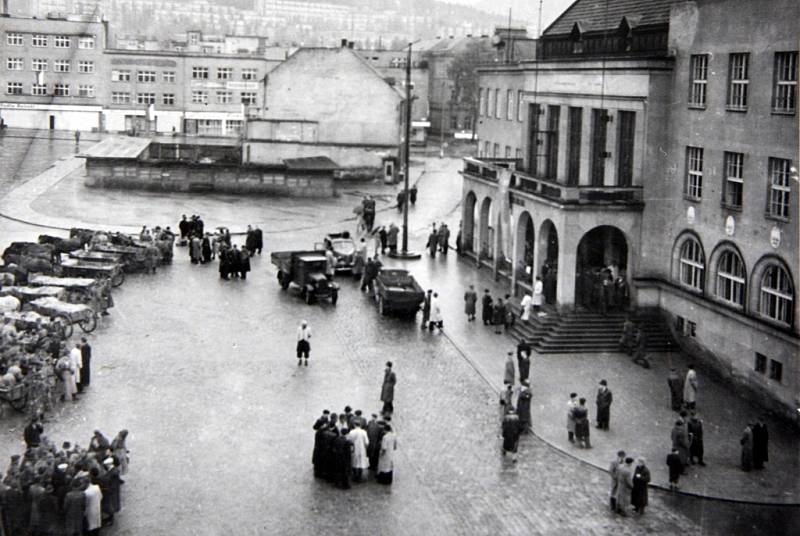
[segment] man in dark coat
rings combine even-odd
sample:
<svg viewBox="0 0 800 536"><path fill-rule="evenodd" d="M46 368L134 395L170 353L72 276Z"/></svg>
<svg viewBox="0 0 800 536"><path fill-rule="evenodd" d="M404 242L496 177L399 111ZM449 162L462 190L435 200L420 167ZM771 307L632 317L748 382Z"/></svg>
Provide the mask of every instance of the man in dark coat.
<svg viewBox="0 0 800 536"><path fill-rule="evenodd" d="M526 435L531 421L531 415L530 410L532 395L528 380L522 380L517 399L517 412L519 417L521 433Z"/></svg>
<svg viewBox="0 0 800 536"><path fill-rule="evenodd" d="M246 280L247 274L251 269L250 262L251 251L247 248L243 248L240 250L238 250L238 256L239 272L242 280Z"/></svg>
<svg viewBox="0 0 800 536"><path fill-rule="evenodd" d="M256 254L261 255L263 247L263 232L257 225L253 231L254 235L254 248L253 253L258 253Z"/></svg>
<svg viewBox="0 0 800 536"><path fill-rule="evenodd" d="M246 232L245 247L250 251L255 251L256 247L256 239L255 234L250 224L249 226L248 224Z"/></svg>
<svg viewBox="0 0 800 536"><path fill-rule="evenodd" d="M492 309L492 322L495 326L495 334L501 334L501 328L504 324L505 312L505 307L503 303L502 298L498 298L494 304Z"/></svg>
<svg viewBox="0 0 800 536"><path fill-rule="evenodd" d="M81 536L83 533L83 527L86 498L84 492L85 483L78 479L73 482L72 488L66 495L64 499L63 510L65 518L65 536Z"/></svg>
<svg viewBox="0 0 800 536"><path fill-rule="evenodd" d="M612 392L607 388L607 381L604 379L599 382L600 386L597 393L596 402L597 411L596 420L597 422L596 427L599 429L608 430L610 418L610 407L613 400Z"/></svg>
<svg viewBox="0 0 800 536"><path fill-rule="evenodd" d="M330 410L324 409L322 414L315 422L312 428L316 431L322 428L329 422L330 418Z"/></svg>
<svg viewBox="0 0 800 536"><path fill-rule="evenodd" d="M651 475L649 470L646 465L644 458L639 458L634 469L633 480L633 486L631 498L631 503L634 509L639 515L643 515L648 502L648 485L651 479Z"/></svg>
<svg viewBox="0 0 800 536"><path fill-rule="evenodd" d="M347 439L348 429L344 428L339 436L333 441L334 477L334 481L337 487L341 489L350 489L350 481L352 444Z"/></svg>
<svg viewBox="0 0 800 536"><path fill-rule="evenodd" d="M689 458L689 446L690 448L688 433L685 423L681 418L675 422L675 424L671 432L671 436L672 448L678 452L682 468L682 473L685 473L685 468L688 464Z"/></svg>
<svg viewBox="0 0 800 536"><path fill-rule="evenodd" d="M683 404L683 381L674 367L670 369L668 377L668 382L671 398L671 409L674 411L680 411Z"/></svg>
<svg viewBox="0 0 800 536"><path fill-rule="evenodd" d="M181 240L185 240L189 234L190 224L187 220L186 215L183 215L181 220L178 225L180 233Z"/></svg>
<svg viewBox="0 0 800 536"><path fill-rule="evenodd" d="M81 371L81 382L84 388L88 387L90 385L91 375L91 370L92 348L85 337L81 337L81 346L80 346L82 366Z"/></svg>
<svg viewBox="0 0 800 536"><path fill-rule="evenodd" d="M521 382L529 379L530 367L531 345L523 338L517 346L517 355L519 375Z"/></svg>
<svg viewBox="0 0 800 536"><path fill-rule="evenodd" d="M367 259L364 270L361 286L361 291L367 290L372 293L374 289L374 281L378 274L382 265L376 253L376 255L372 258Z"/></svg>
<svg viewBox="0 0 800 536"><path fill-rule="evenodd" d="M369 463L369 469L375 471L377 468L381 447L381 441L385 431L383 422L378 420L377 414L372 414L372 418L367 424L366 429L369 443L367 448L367 452Z"/></svg>
<svg viewBox="0 0 800 536"><path fill-rule="evenodd" d="M516 463L517 459L516 457L521 428L519 416L515 412L512 406L505 415L502 422L503 452L504 457L507 453L511 453L512 457L512 461Z"/></svg>
<svg viewBox="0 0 800 536"><path fill-rule="evenodd" d="M339 434L334 423L329 423L321 428L319 460L320 467L319 470L321 477L330 482L334 481L334 468L335 464L334 447L334 443Z"/></svg>
<svg viewBox="0 0 800 536"><path fill-rule="evenodd" d="M666 463L668 467L669 475L669 480L670 490L676 490L678 487L678 482L683 470L683 466L680 455L677 448L673 448L671 452L666 459Z"/></svg>
<svg viewBox="0 0 800 536"><path fill-rule="evenodd" d="M41 423L38 415L35 415L24 429L24 440L28 448L34 448L39 446L41 441L41 434L43 433L44 429Z"/></svg>
<svg viewBox="0 0 800 536"><path fill-rule="evenodd" d="M323 454L325 449L324 444L326 440L325 436L327 425L327 418L326 423L318 427L315 422L315 435L314 446L312 456L312 462L314 469L314 475L316 478L320 478L324 476L324 458Z"/></svg>
<svg viewBox="0 0 800 536"><path fill-rule="evenodd" d="M438 241L439 239L435 224L433 224L433 227L428 239L426 246L428 249L431 257L435 258L438 246Z"/></svg>
<svg viewBox="0 0 800 536"><path fill-rule="evenodd" d="M384 403L382 411L384 415L393 413L393 408L394 388L397 380L396 375L392 368L393 365L391 361L387 361L386 366L385 373L383 381L380 400Z"/></svg>
<svg viewBox="0 0 800 536"><path fill-rule="evenodd" d="M692 465L697 458L697 463L702 466L706 465L703 460L704 453L703 432L703 423L694 411L693 411L687 423L687 428L690 438L690 455L689 460Z"/></svg>
<svg viewBox="0 0 800 536"><path fill-rule="evenodd" d="M486 289L482 298L482 320L485 325L489 325L492 323L493 311L493 300L490 294L489 289Z"/></svg>
<svg viewBox="0 0 800 536"><path fill-rule="evenodd" d="M756 423L752 428L753 444L753 467L756 469L764 469L764 463L768 461L768 448L769 436L768 429L763 417L760 417Z"/></svg>

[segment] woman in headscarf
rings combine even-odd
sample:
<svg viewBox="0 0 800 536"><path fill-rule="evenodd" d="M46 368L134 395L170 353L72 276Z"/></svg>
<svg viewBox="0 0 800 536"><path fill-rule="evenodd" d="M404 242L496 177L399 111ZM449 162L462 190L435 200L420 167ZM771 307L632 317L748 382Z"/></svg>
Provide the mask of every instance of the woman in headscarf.
<svg viewBox="0 0 800 536"><path fill-rule="evenodd" d="M201 262L201 242L197 235L193 235L190 241L190 261L194 264Z"/></svg>

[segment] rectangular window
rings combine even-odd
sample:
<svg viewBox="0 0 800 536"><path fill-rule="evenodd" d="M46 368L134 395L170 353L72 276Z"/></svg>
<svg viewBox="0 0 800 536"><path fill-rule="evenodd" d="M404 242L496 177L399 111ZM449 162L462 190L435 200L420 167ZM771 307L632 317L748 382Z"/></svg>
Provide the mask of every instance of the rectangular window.
<svg viewBox="0 0 800 536"><path fill-rule="evenodd" d="M31 60L31 67L33 71L40 72L44 72L48 70L48 59L39 59L35 58Z"/></svg>
<svg viewBox="0 0 800 536"><path fill-rule="evenodd" d="M24 37L22 33L16 33L9 32L7 35L7 46L24 46Z"/></svg>
<svg viewBox="0 0 800 536"><path fill-rule="evenodd" d="M484 88L479 88L479 107L478 112L479 116L485 116L486 112L486 94Z"/></svg>
<svg viewBox="0 0 800 536"><path fill-rule="evenodd" d="M130 82L131 78L131 72L128 70L112 70L112 81L117 82Z"/></svg>
<svg viewBox="0 0 800 536"><path fill-rule="evenodd" d="M194 90L196 91L192 91L192 103L197 104L208 104L208 93L205 91Z"/></svg>
<svg viewBox="0 0 800 536"><path fill-rule="evenodd" d="M254 92L241 92L241 103L245 105L256 105L257 94Z"/></svg>
<svg viewBox="0 0 800 536"><path fill-rule="evenodd" d="M740 153L724 152L724 172L725 174L723 186L723 201L726 207L737 209L741 209L743 200L743 163L744 155Z"/></svg>
<svg viewBox="0 0 800 536"><path fill-rule="evenodd" d="M71 67L70 60L54 60L53 71L55 72L59 72L63 73L70 72Z"/></svg>
<svg viewBox="0 0 800 536"><path fill-rule="evenodd" d="M196 67L192 67L192 79L209 79L209 69L206 67L200 67L194 66Z"/></svg>
<svg viewBox="0 0 800 536"><path fill-rule="evenodd" d="M495 89L494 94L494 109L495 113L494 117L499 119L502 117L501 112L502 103L501 100L501 93L500 89Z"/></svg>
<svg viewBox="0 0 800 536"><path fill-rule="evenodd" d="M155 93L146 92L144 93L137 93L137 104L147 105L155 103Z"/></svg>
<svg viewBox="0 0 800 536"><path fill-rule="evenodd" d="M690 61L690 86L689 105L695 107L706 107L707 87L708 55L692 55Z"/></svg>
<svg viewBox="0 0 800 536"><path fill-rule="evenodd" d="M487 158L489 158L491 156L490 151L490 142L486 141L485 143L484 141L484 147L483 156Z"/></svg>
<svg viewBox="0 0 800 536"><path fill-rule="evenodd" d="M95 73L95 65L93 61L78 61L78 72L86 74Z"/></svg>
<svg viewBox="0 0 800 536"><path fill-rule="evenodd" d="M242 133L243 125L243 121L239 120L226 120L226 129L227 135L232 136L237 136Z"/></svg>
<svg viewBox="0 0 800 536"><path fill-rule="evenodd" d="M773 158L769 158L769 167L768 171L769 183L769 215L776 218L789 219L790 196L791 190L790 184L791 172L791 161L786 159Z"/></svg>
<svg viewBox="0 0 800 536"><path fill-rule="evenodd" d="M558 175L559 130L560 116L560 106L556 105L548 105L548 111L546 139L547 141L545 163L547 167L546 172L546 177L552 180L556 180Z"/></svg>
<svg viewBox="0 0 800 536"><path fill-rule="evenodd" d="M7 58L7 62L6 67L7 70L11 70L22 71L24 68L24 58Z"/></svg>
<svg viewBox="0 0 800 536"><path fill-rule="evenodd" d="M162 104L166 106L173 106L175 103L175 95L171 93L164 93L162 96Z"/></svg>
<svg viewBox="0 0 800 536"><path fill-rule="evenodd" d="M164 83L174 83L176 79L176 73L173 71L164 71L162 74L162 79Z"/></svg>
<svg viewBox="0 0 800 536"><path fill-rule="evenodd" d="M738 110L746 110L748 102L749 66L749 53L730 53L728 81L729 81L727 106L731 109Z"/></svg>
<svg viewBox="0 0 800 536"><path fill-rule="evenodd" d="M468 131L472 130L472 121L473 119L471 115L466 115L468 116L464 116L463 121L464 121L463 126L464 130Z"/></svg>
<svg viewBox="0 0 800 536"><path fill-rule="evenodd" d="M760 353L756 352L755 354L754 367L755 372L762 374L766 374L768 360L766 356Z"/></svg>
<svg viewBox="0 0 800 536"><path fill-rule="evenodd" d="M48 36L41 34L34 34L32 37L32 47L48 47Z"/></svg>
<svg viewBox="0 0 800 536"><path fill-rule="evenodd" d="M635 112L627 111L620 111L618 114L619 125L618 144L618 171L617 182L618 186L631 186L633 177L634 144L635 138Z"/></svg>
<svg viewBox="0 0 800 536"><path fill-rule="evenodd" d="M537 177L541 166L539 162L542 150L542 142L540 128L540 118L542 111L542 107L537 103L532 103L528 105L529 109L528 140L528 173Z"/></svg>
<svg viewBox="0 0 800 536"><path fill-rule="evenodd" d="M486 117L494 117L494 112L495 98L494 96L495 90L491 89L487 89L487 104Z"/></svg>
<svg viewBox="0 0 800 536"><path fill-rule="evenodd" d="M95 36L83 36L78 38L78 49L95 49Z"/></svg>
<svg viewBox="0 0 800 536"><path fill-rule="evenodd" d="M232 92L228 91L216 91L216 104L227 104L231 103L232 99Z"/></svg>
<svg viewBox="0 0 800 536"><path fill-rule="evenodd" d="M773 111L781 113L795 113L796 109L798 74L798 51L792 52L779 52L775 54L775 66L773 96Z"/></svg>
<svg viewBox="0 0 800 536"><path fill-rule="evenodd" d="M54 96L70 96L70 87L68 84L56 83L54 86Z"/></svg>
<svg viewBox="0 0 800 536"><path fill-rule="evenodd" d="M41 84L33 83L31 89L31 94L35 96L47 96L47 84Z"/></svg>
<svg viewBox="0 0 800 536"><path fill-rule="evenodd" d="M222 136L222 120L217 120L199 119L197 122L198 134L202 136Z"/></svg>
<svg viewBox="0 0 800 536"><path fill-rule="evenodd" d="M514 119L514 93L510 88L507 92L506 115L506 119L510 121Z"/></svg>
<svg viewBox="0 0 800 536"><path fill-rule="evenodd" d="M512 148L509 146L505 146L504 158L509 159L511 158L511 154Z"/></svg>
<svg viewBox="0 0 800 536"><path fill-rule="evenodd" d="M689 198L697 200L701 199L702 195L703 167L703 148L687 146L686 161L687 174L686 176L685 193Z"/></svg>
<svg viewBox="0 0 800 536"><path fill-rule="evenodd" d="M779 382L783 381L782 380L782 363L778 361L774 360L770 360L769 375L769 379Z"/></svg>
<svg viewBox="0 0 800 536"><path fill-rule="evenodd" d="M592 109L592 116L591 164L591 184L597 186L603 186L605 178L605 164L607 155L606 151L607 131L607 126L609 117L606 109Z"/></svg>
<svg viewBox="0 0 800 536"><path fill-rule="evenodd" d="M567 184L574 186L579 184L581 154L582 132L582 108L578 107L570 107L568 121L567 174Z"/></svg>
<svg viewBox="0 0 800 536"><path fill-rule="evenodd" d="M22 95L23 91L23 84L20 82L7 82L7 88L6 92L10 95Z"/></svg>
<svg viewBox="0 0 800 536"><path fill-rule="evenodd" d="M243 68L241 72L241 76L242 80L249 81L253 81L257 80L257 69L253 68Z"/></svg>
<svg viewBox="0 0 800 536"><path fill-rule="evenodd" d="M458 116L454 115L450 117L450 126L451 130L457 130L458 128Z"/></svg>
<svg viewBox="0 0 800 536"><path fill-rule="evenodd" d="M515 157L517 160L522 159L522 151L520 148L516 148L515 151Z"/></svg>
<svg viewBox="0 0 800 536"><path fill-rule="evenodd" d="M500 154L500 145L496 143L493 146L493 157L495 158L499 158Z"/></svg>
<svg viewBox="0 0 800 536"><path fill-rule="evenodd" d="M228 80L232 79L233 73L233 68L217 68L217 80Z"/></svg>
<svg viewBox="0 0 800 536"><path fill-rule="evenodd" d="M71 39L69 36L59 35L55 35L54 38L54 48L69 48L71 45Z"/></svg>
<svg viewBox="0 0 800 536"><path fill-rule="evenodd" d="M155 83L156 81L157 75L155 71L137 71L137 82L144 83Z"/></svg>
<svg viewBox="0 0 800 536"><path fill-rule="evenodd" d="M93 85L79 85L79 89L78 94L80 97L93 98L95 95L95 90Z"/></svg>
<svg viewBox="0 0 800 536"><path fill-rule="evenodd" d="M127 104L131 102L131 98L130 93L126 92L111 92L111 104Z"/></svg>
<svg viewBox="0 0 800 536"><path fill-rule="evenodd" d="M517 119L520 123L524 121L524 105L523 98L524 94L522 90L517 91Z"/></svg>

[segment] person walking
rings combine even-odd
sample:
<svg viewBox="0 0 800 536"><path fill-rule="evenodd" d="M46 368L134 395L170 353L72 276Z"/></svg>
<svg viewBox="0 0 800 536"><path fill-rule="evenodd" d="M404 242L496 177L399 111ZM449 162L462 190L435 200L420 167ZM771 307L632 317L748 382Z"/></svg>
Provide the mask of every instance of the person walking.
<svg viewBox="0 0 800 536"><path fill-rule="evenodd" d="M685 469L688 464L689 458L689 449L690 447L688 433L685 423L682 419L678 419L671 431L672 448L678 452L682 468L681 470L682 474L685 474Z"/></svg>
<svg viewBox="0 0 800 536"><path fill-rule="evenodd" d="M627 516L630 509L633 485L633 478L634 470L632 457L626 457L623 464L618 467L617 474L617 495L616 499L617 513L623 516Z"/></svg>
<svg viewBox="0 0 800 536"><path fill-rule="evenodd" d="M683 396L686 408L691 410L696 408L696 400L698 385L697 375L693 364L690 364L685 378Z"/></svg>
<svg viewBox="0 0 800 536"><path fill-rule="evenodd" d="M531 411L530 409L532 397L532 393L527 380L522 380L517 397L517 411L520 422L521 434L527 434L531 421Z"/></svg>
<svg viewBox="0 0 800 536"><path fill-rule="evenodd" d="M369 444L368 434L360 425L360 423L354 423L354 427L347 437L352 445L352 461L353 479L356 483L362 481L364 471L368 469L369 465L367 451Z"/></svg>
<svg viewBox="0 0 800 536"><path fill-rule="evenodd" d="M532 307L533 300L531 294L526 292L522 299L520 303L521 316L520 317L523 322L529 322L530 318Z"/></svg>
<svg viewBox="0 0 800 536"><path fill-rule="evenodd" d="M381 446L378 463L376 479L378 483L385 485L391 485L393 481L394 453L397 448L397 441L396 436L392 429L392 425L386 424L384 428L384 434L381 440Z"/></svg>
<svg viewBox="0 0 800 536"><path fill-rule="evenodd" d="M693 411L687 423L687 429L689 434L690 444L690 453L689 460L690 464L694 463L696 458L698 464L701 466L705 466L703 458L704 454L703 423L695 411Z"/></svg>
<svg viewBox="0 0 800 536"><path fill-rule="evenodd" d="M760 416L752 429L753 441L753 467L756 469L764 469L764 463L769 460L768 454L769 432L764 418Z"/></svg>
<svg viewBox="0 0 800 536"><path fill-rule="evenodd" d="M575 434L578 446L587 449L591 448L590 437L590 425L588 415L588 409L586 406L586 398L579 398L579 405L573 409L573 416L575 423Z"/></svg>
<svg viewBox="0 0 800 536"><path fill-rule="evenodd" d="M83 390L82 375L81 376L82 359L80 343L76 342L74 346L70 351L69 355L72 366L75 371L73 375L73 380L75 387L76 393L80 394Z"/></svg>
<svg viewBox="0 0 800 536"><path fill-rule="evenodd" d="M682 473L682 464L679 452L677 448L673 448L665 460L668 467L669 477L669 483L671 492L678 489L679 480Z"/></svg>
<svg viewBox="0 0 800 536"><path fill-rule="evenodd" d="M393 365L391 361L387 361L381 391L381 401L384 405L382 411L383 415L391 415L393 412L394 389L397 382L396 374L393 370Z"/></svg>
<svg viewBox="0 0 800 536"><path fill-rule="evenodd" d="M431 258L435 258L438 247L438 243L439 237L436 227L435 223L434 223L426 245L429 251Z"/></svg>
<svg viewBox="0 0 800 536"><path fill-rule="evenodd" d="M520 382L529 380L530 370L531 345L526 340L522 339L517 346L517 359Z"/></svg>
<svg viewBox="0 0 800 536"><path fill-rule="evenodd" d="M441 304L437 293L434 293L430 302L430 312L429 331L433 331L434 327L438 328L440 331L443 330L443 318L441 308Z"/></svg>
<svg viewBox="0 0 800 536"><path fill-rule="evenodd" d="M297 330L297 339L296 352L299 366L303 364L308 367L308 361L310 354L310 346L311 330L306 320L303 320Z"/></svg>
<svg viewBox="0 0 800 536"><path fill-rule="evenodd" d="M610 501L610 507L613 513L617 511L617 507L618 477L619 467L624 464L625 458L625 451L621 450L617 452L617 458L610 463L609 472L611 478Z"/></svg>
<svg viewBox="0 0 800 536"><path fill-rule="evenodd" d="M513 352L509 351L507 355L504 367L504 384L513 386L515 382L515 366L513 356Z"/></svg>
<svg viewBox="0 0 800 536"><path fill-rule="evenodd" d="M392 222L387 233L387 245L391 256L397 252L399 228Z"/></svg>
<svg viewBox="0 0 800 536"><path fill-rule="evenodd" d="M423 301L421 305L422 313L422 320L421 327L423 330L429 327L430 316L431 312L432 297L433 291L430 289L428 289L424 297Z"/></svg>
<svg viewBox="0 0 800 536"><path fill-rule="evenodd" d="M484 325L490 325L492 321L493 311L493 300L490 293L490 289L485 289L484 294L482 298L482 321Z"/></svg>
<svg viewBox="0 0 800 536"><path fill-rule="evenodd" d="M381 226L378 230L378 235L380 246L380 251L381 255L385 254L386 250L388 247L388 234L387 230L385 226Z"/></svg>
<svg viewBox="0 0 800 536"><path fill-rule="evenodd" d="M575 420L574 416L573 411L578 405L578 401L577 394L573 392L569 395L570 397L567 403L567 423L568 441L574 444L575 428Z"/></svg>
<svg viewBox="0 0 800 536"><path fill-rule="evenodd" d="M470 285L468 290L464 294L465 309L465 313L468 321L474 321L475 319L477 299L478 300L477 294L474 289L474 285Z"/></svg>
<svg viewBox="0 0 800 536"><path fill-rule="evenodd" d="M370 293L374 293L374 281L380 271L382 264L378 257L377 252L373 258L368 259L365 267L360 289L362 292L366 290Z"/></svg>
<svg viewBox="0 0 800 536"><path fill-rule="evenodd" d="M644 514L645 509L649 502L648 491L648 486L651 479L651 475L644 458L640 457L637 461L633 473L631 503L635 512L637 512L640 516Z"/></svg>
<svg viewBox="0 0 800 536"><path fill-rule="evenodd" d="M35 448L39 446L41 442L41 436L44 431L44 429L39 415L34 415L31 419L29 423L25 428L23 434L24 440L27 448Z"/></svg>
<svg viewBox="0 0 800 536"><path fill-rule="evenodd" d="M670 370L668 377L668 384L670 392L671 408L674 411L680 411L683 405L683 382L678 374L677 370L673 367Z"/></svg>
<svg viewBox="0 0 800 536"><path fill-rule="evenodd" d="M599 383L600 387L599 387L596 399L597 413L596 418L597 422L596 426L598 429L609 430L610 413L610 407L613 400L612 392L608 389L606 380L602 379Z"/></svg>
<svg viewBox="0 0 800 536"><path fill-rule="evenodd" d="M504 458L509 452L511 455L512 462L516 463L517 459L518 444L521 430L520 420L513 407L508 407L502 422L502 436L503 440L502 451Z"/></svg>
<svg viewBox="0 0 800 536"><path fill-rule="evenodd" d="M445 256L448 254L449 246L450 231L448 226L444 223L440 224L438 240L440 251Z"/></svg>
<svg viewBox="0 0 800 536"><path fill-rule="evenodd" d="M740 439L741 451L741 468L746 472L752 471L753 465L753 423L748 423L744 430Z"/></svg>
<svg viewBox="0 0 800 536"><path fill-rule="evenodd" d="M505 312L505 307L502 298L498 298L496 302L494 302L492 314L492 323L495 327L495 334L502 334L501 328L504 324Z"/></svg>

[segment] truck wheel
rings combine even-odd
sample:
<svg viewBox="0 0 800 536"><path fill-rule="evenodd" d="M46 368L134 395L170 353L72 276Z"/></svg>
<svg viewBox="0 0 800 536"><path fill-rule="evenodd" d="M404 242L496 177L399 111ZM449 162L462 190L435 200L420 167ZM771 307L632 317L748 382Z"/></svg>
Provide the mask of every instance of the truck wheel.
<svg viewBox="0 0 800 536"><path fill-rule="evenodd" d="M388 312L385 306L385 303L383 298L382 297L378 297L378 309L380 314L385 316Z"/></svg>
<svg viewBox="0 0 800 536"><path fill-rule="evenodd" d="M331 304L335 306L338 300L338 292L336 291L334 291L331 296Z"/></svg>

